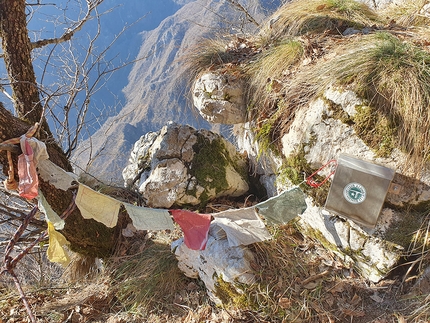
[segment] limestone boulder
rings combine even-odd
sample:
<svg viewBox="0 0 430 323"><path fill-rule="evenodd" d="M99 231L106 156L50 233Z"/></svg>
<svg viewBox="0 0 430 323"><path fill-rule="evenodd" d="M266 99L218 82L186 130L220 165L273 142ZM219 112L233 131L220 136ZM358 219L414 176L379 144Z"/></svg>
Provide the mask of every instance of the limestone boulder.
<svg viewBox="0 0 430 323"><path fill-rule="evenodd" d="M227 124L236 124L245 122L246 118L246 105L244 99L244 86L243 81L231 75L225 74L206 73L199 78L195 83L193 89L193 100L194 104L204 119L212 123Z"/></svg>
<svg viewBox="0 0 430 323"><path fill-rule="evenodd" d="M148 206L160 208L169 208L173 205L196 205L221 196L239 196L244 194L249 190L248 179L248 168L246 158L237 152L235 147L219 135L207 130L197 130L192 127L170 123L159 132L146 134L136 143L130 158L130 162L123 174L126 185L136 188L142 195Z"/></svg>
<svg viewBox="0 0 430 323"><path fill-rule="evenodd" d="M219 296L222 295L222 283L229 283L229 287L236 289L238 293L241 293L240 284L251 284L255 282L255 277L251 265L254 259L253 253L245 246L230 247L224 231L217 224L211 224L208 235L208 239L205 250L192 250L187 247L182 238L172 243L172 250L178 260L178 266L185 275L191 278L199 278L204 282L209 296L214 303L218 305L222 305L222 300Z"/></svg>

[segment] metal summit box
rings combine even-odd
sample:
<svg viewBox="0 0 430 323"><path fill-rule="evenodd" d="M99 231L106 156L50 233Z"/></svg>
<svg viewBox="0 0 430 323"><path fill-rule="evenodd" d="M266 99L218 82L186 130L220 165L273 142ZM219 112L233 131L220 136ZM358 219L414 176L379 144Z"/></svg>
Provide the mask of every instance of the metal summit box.
<svg viewBox="0 0 430 323"><path fill-rule="evenodd" d="M325 207L328 210L352 220L364 226L371 228L375 226L388 191L391 182L394 176L395 172L389 168L365 161L346 155L339 155L338 163L326 202Z"/></svg>

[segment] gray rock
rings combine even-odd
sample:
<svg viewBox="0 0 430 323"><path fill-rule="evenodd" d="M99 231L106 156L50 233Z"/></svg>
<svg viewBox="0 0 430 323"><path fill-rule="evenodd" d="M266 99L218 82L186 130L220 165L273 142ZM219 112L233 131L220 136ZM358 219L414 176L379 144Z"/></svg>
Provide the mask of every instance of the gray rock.
<svg viewBox="0 0 430 323"><path fill-rule="evenodd" d="M206 73L195 82L193 90L193 101L195 106L199 111L202 117L206 120L212 123L229 124L236 124L245 122L246 118L246 105L244 99L244 88L243 81L231 75L225 74Z"/></svg>
<svg viewBox="0 0 430 323"><path fill-rule="evenodd" d="M149 207L169 208L173 205L196 205L214 198L222 196L241 196L249 190L246 159L236 151L235 147L220 136L207 130L196 130L189 126L184 126L170 123L159 132L146 134L136 143L130 158L130 163L123 172L124 179L127 186L137 188Z"/></svg>

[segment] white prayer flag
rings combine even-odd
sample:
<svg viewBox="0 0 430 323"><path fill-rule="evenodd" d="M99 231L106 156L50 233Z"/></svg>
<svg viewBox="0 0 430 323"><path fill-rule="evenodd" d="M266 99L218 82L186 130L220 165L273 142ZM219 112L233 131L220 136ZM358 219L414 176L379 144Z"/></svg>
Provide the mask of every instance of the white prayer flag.
<svg viewBox="0 0 430 323"><path fill-rule="evenodd" d="M248 245L254 243L271 239L271 235L266 228L263 222L258 216L254 207L229 210L212 214L215 219L211 223L218 224L226 233L228 241L230 246Z"/></svg>
<svg viewBox="0 0 430 323"><path fill-rule="evenodd" d="M83 218L88 219L93 219L104 224L105 225L110 228L116 226L118 219L118 215L121 203L121 202L117 200L95 191L88 187L82 184L79 184L78 192L76 198L75 202L80 211Z"/></svg>
<svg viewBox="0 0 430 323"><path fill-rule="evenodd" d="M159 209L154 209L143 207L136 206L128 203L122 203L125 207L132 221L135 228L139 230L163 230L167 229L174 230L174 225L170 214L167 210Z"/></svg>

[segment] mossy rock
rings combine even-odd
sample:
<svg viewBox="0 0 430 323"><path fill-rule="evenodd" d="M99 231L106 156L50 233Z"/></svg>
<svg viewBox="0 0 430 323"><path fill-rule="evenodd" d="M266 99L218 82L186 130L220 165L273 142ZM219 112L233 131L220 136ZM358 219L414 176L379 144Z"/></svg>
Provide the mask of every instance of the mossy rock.
<svg viewBox="0 0 430 323"><path fill-rule="evenodd" d="M219 196L231 189L231 183L228 182L229 176L236 172L243 182L248 183L249 179L247 165L243 158L238 153L227 147L228 143L220 136L214 136L210 137L200 132L196 133L197 139L196 143L193 145L194 157L189 166L189 172L197 181L198 185L205 189L200 196L202 206L210 199L216 196ZM196 187L186 192L192 195L197 193Z"/></svg>
<svg viewBox="0 0 430 323"><path fill-rule="evenodd" d="M305 194L313 198L314 203L318 206L323 206L327 197L330 185L328 181L319 187L315 188L304 184L305 178L314 173L317 169L312 168L305 158L305 146L312 145L312 139L309 143L303 144L296 154L290 156L284 160L277 179L280 184L289 184L298 185L303 184L301 187ZM317 182L321 182L325 179L317 174L312 178Z"/></svg>

